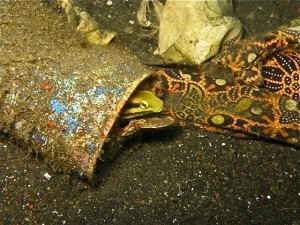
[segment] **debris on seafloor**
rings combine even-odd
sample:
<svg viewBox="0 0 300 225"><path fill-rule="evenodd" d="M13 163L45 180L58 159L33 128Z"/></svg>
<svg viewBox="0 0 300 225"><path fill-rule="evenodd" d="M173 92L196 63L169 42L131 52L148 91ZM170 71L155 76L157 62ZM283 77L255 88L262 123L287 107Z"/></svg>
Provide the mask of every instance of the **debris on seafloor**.
<svg viewBox="0 0 300 225"><path fill-rule="evenodd" d="M150 16L148 12L150 12L151 11L150 4L149 0L142 0L140 6L140 7L137 13L137 20L139 25L145 28L149 28L151 29L158 30L159 28L160 19L163 12L163 8L164 8L163 4L157 0L152 0L151 3L152 3L154 12L153 13L153 17L155 17L155 21L151 22L151 19L147 17Z"/></svg>
<svg viewBox="0 0 300 225"><path fill-rule="evenodd" d="M68 22L72 26L76 27L76 31L78 31L89 43L97 45L106 45L111 42L112 39L116 36L115 32L108 31L100 28L98 24L89 14L89 13L80 8L81 7L76 6L76 3L72 2L69 0L57 0L58 4L63 8L67 16ZM79 19L79 23L77 22Z"/></svg>
<svg viewBox="0 0 300 225"><path fill-rule="evenodd" d="M8 1L0 2L0 7L3 13L11 15L1 27L0 38L1 45L0 58L0 130L12 138L40 155L51 165L53 169L67 172L75 171L91 180L93 176L97 162L111 159L119 149L122 138L117 135L120 128L119 117L126 103L136 89L146 80L150 83L156 82L156 78L152 76L151 68L144 66L136 57L126 53L121 49L98 46L87 48L80 48L81 37L68 28L70 26L66 20L61 20L58 14L36 0L24 1L16 3ZM131 99L133 106L129 109L128 114L162 110L162 102L147 92L142 92ZM138 126L142 128L152 128L149 122ZM151 90L151 86L145 85L145 90ZM136 102L135 100L140 97L144 98ZM51 176L45 175L46 180ZM130 134L129 131L122 134Z"/></svg>
<svg viewBox="0 0 300 225"><path fill-rule="evenodd" d="M217 54L224 43L241 37L242 27L238 19L231 16L233 9L231 1L219 0L200 1L196 0L181 1L171 0L167 0L164 6L157 0L143 0L137 15L138 22L142 27L154 29L154 34L159 28L158 47L155 53L161 56L165 61L165 63L174 63L198 65ZM156 21L151 21L149 13L153 7L154 17Z"/></svg>

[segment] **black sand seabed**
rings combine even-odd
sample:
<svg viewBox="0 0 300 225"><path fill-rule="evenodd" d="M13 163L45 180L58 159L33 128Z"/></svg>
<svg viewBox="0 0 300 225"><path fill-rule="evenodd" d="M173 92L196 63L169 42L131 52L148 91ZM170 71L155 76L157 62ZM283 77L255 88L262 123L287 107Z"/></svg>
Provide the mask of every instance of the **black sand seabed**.
<svg viewBox="0 0 300 225"><path fill-rule="evenodd" d="M0 224L161 224L291 224L295 225L300 224L299 203L299 157L299 152L293 147L272 141L260 140L243 140L212 133L202 132L192 127L148 132L132 139L110 165L97 171L95 186L77 177L55 172L37 156L27 153L26 148L11 143L6 137L2 136L0 140ZM146 63L155 47L148 39L138 39L140 31L135 24L132 35L129 20L135 20L135 14L139 5L139 1L114 1L110 7L104 1L80 1L106 28L117 31L120 37L115 44L126 46L129 52L139 55ZM300 8L298 1L234 1L235 10L237 15L248 30L245 36L250 36L273 29L298 16ZM47 172L52 177L48 180L44 177Z"/></svg>

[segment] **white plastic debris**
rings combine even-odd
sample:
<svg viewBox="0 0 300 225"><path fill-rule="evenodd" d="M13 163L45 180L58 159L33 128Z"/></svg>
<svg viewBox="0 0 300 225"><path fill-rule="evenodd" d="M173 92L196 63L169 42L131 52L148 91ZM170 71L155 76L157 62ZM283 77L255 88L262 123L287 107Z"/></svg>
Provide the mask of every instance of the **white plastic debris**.
<svg viewBox="0 0 300 225"><path fill-rule="evenodd" d="M198 65L217 54L220 50L220 46L225 42L229 41L241 35L242 27L238 19L231 16L233 9L231 0L188 0L184 1L172 0L167 0L161 13L155 7L157 5L157 0L147 1L149 0L143 0L138 15L138 21L141 26L149 23L154 28L153 22L148 20L147 14L150 2L152 2L154 10L151 11L159 23L158 27L159 31L158 48L154 53L159 55L169 63L174 63Z"/></svg>
<svg viewBox="0 0 300 225"><path fill-rule="evenodd" d="M50 180L51 179L51 175L50 174L46 172L45 174L44 172L44 178L45 176L46 180Z"/></svg>

